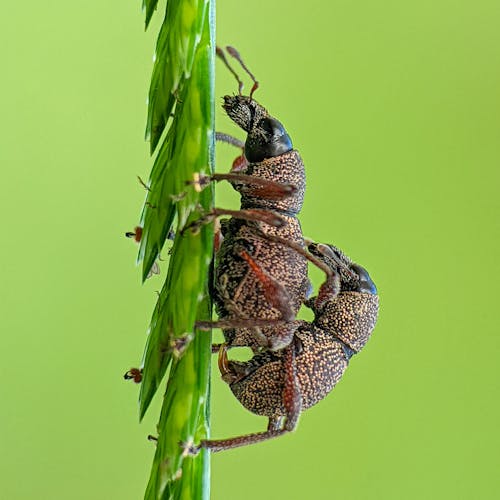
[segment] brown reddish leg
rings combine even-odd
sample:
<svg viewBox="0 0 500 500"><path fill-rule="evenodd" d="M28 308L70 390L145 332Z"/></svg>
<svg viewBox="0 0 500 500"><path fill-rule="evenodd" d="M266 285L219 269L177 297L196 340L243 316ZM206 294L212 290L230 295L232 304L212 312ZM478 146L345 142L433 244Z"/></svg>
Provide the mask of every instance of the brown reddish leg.
<svg viewBox="0 0 500 500"><path fill-rule="evenodd" d="M225 215L244 220L262 222L275 227L282 227L287 223L280 215L269 210L261 209L249 209L235 210L214 208L199 219L185 226L181 231L182 234L189 230L197 232L201 226L213 222L217 217Z"/></svg>
<svg viewBox="0 0 500 500"><path fill-rule="evenodd" d="M244 249L238 253L248 264L262 284L266 298L271 305L281 312L282 317L278 319L240 318L231 318L214 321L204 321L196 323L196 327L201 330L210 330L214 328L228 329L235 328L256 328L290 324L290 328L286 329L276 336L283 340L292 335L296 328L297 324L294 320L294 314L290 307L287 291L279 282L268 276L249 254ZM320 309L322 305L337 295L340 289L340 276L319 259L298 244L275 235L267 234L255 227L254 232L263 238L281 244L295 251L311 262L324 272L326 276L325 282L320 287L318 294L314 299L314 309Z"/></svg>
<svg viewBox="0 0 500 500"><path fill-rule="evenodd" d="M240 250L238 253L247 263L263 287L265 297L268 303L270 304L280 312L283 321L290 322L294 320L295 315L290 305L290 297L285 287L275 279L268 275L256 261L252 258L248 252L244 250Z"/></svg>
<svg viewBox="0 0 500 500"><path fill-rule="evenodd" d="M245 194L265 199L276 200L280 200L297 192L297 187L292 184L288 184L261 178L251 175L235 172L212 174L211 179L217 182L222 180L226 180L240 184L245 185Z"/></svg>
<svg viewBox="0 0 500 500"><path fill-rule="evenodd" d="M263 238L285 246L297 252L325 273L326 277L325 282L320 286L318 295L315 299L315 307L319 310L328 301L335 297L340 292L340 276L326 264L313 255L300 245L276 235L268 234L255 227L254 230L257 234Z"/></svg>
<svg viewBox="0 0 500 500"><path fill-rule="evenodd" d="M277 328L275 332L276 339L264 347L274 348L289 344L297 327L300 322L294 321L295 315L291 307L288 292L284 286L266 273L258 263L251 257L247 251L242 249L237 252L239 256L245 260L261 284L263 289L265 298L269 304L280 312L281 318L276 319L254 318L231 318L215 321L202 321L195 324L196 328L202 330L209 330L213 328L231 329L234 328L263 328L273 326L283 326L283 328ZM261 340L256 337L256 340L261 344Z"/></svg>
<svg viewBox="0 0 500 500"><path fill-rule="evenodd" d="M199 321L195 323L195 327L199 330L206 331L216 328L224 329L241 328L263 328L273 326L283 325L287 323L294 323L292 322L288 322L283 319L247 318L230 318L214 321ZM216 352L218 352L217 348Z"/></svg>
<svg viewBox="0 0 500 500"><path fill-rule="evenodd" d="M295 355L295 344L293 343L285 350L285 383L283 393L283 401L286 413L284 423L281 423L281 417L270 417L267 431L239 436L237 437L220 440L202 440L198 446L194 446L187 450L190 455L197 455L201 448L208 449L213 452L221 451L262 442L282 435L292 431L296 428L301 411L302 403L301 393L296 374Z"/></svg>
<svg viewBox="0 0 500 500"><path fill-rule="evenodd" d="M228 173L217 173L210 175L204 175L196 176L194 181L188 181L187 184L193 185L195 189L200 191L212 181L219 182L223 180L245 185L245 194L271 200L280 200L296 193L297 189L295 185L278 182L232 171Z"/></svg>

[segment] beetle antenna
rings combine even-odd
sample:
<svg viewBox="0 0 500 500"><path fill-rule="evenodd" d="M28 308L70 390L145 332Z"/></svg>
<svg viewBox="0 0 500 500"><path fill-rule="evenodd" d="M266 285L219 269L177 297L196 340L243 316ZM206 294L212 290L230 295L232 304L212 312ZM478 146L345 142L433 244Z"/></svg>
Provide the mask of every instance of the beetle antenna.
<svg viewBox="0 0 500 500"><path fill-rule="evenodd" d="M236 79L238 83L238 87L239 95L242 95L242 92L244 84L243 83L236 72L230 65L223 51L223 49L217 46L216 48L216 52L217 56L221 59L224 64L233 75Z"/></svg>
<svg viewBox="0 0 500 500"><path fill-rule="evenodd" d="M234 47L230 46L226 46L226 50L231 56L237 60L243 69L250 77L254 83L250 92L250 98L252 98L254 91L259 87L259 83L253 74L248 68L242 59L238 51Z"/></svg>

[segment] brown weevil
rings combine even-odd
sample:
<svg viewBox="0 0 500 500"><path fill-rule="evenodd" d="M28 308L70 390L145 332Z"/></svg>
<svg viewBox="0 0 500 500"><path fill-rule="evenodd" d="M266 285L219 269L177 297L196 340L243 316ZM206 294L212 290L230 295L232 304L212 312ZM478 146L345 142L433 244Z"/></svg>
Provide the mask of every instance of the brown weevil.
<svg viewBox="0 0 500 500"><path fill-rule="evenodd" d="M233 393L245 408L256 414L268 417L269 422L267 431L221 440L206 440L188 450L194 455L202 448L219 451L264 441L294 430L302 411L316 404L330 392L341 378L348 365L350 358L361 350L368 340L373 330L377 319L379 302L376 288L367 271L362 267L354 263L335 246L310 243L308 247L310 252L328 265L336 277L338 288L328 296L315 297L306 302L316 315L312 322L300 321L290 344L282 350L276 351L267 350L257 353L247 362L231 361L227 359L226 346L222 346L219 355L219 365L223 380L229 384Z"/></svg>
<svg viewBox="0 0 500 500"><path fill-rule="evenodd" d="M223 106L229 117L247 133L245 144L222 133L217 137L241 148L243 153L235 162L230 173L213 175L209 180L228 180L241 195L241 209L237 211L214 210L210 217L226 214L232 217L221 223L222 242L216 254L213 295L219 320L214 322L198 322L198 328L220 327L224 331L225 343L219 346L219 366L223 380L227 382L236 398L251 412L268 417L269 423L266 431L222 440L204 440L197 446L188 446L187 453L195 454L202 448L218 451L260 442L292 431L296 426L301 412L324 398L342 377L350 358L364 346L374 327L378 313L378 298L375 286L365 269L354 263L335 246L310 243L306 246L297 216L302 206L305 187L304 166L283 125L250 96L242 96L240 82L239 95L225 97ZM310 284L307 273L307 259L321 268L327 276L316 297L308 299ZM243 362L228 360L227 349L234 346L250 346L255 354L249 361ZM296 314L303 303L313 310L315 317L313 322L295 320ZM254 81L253 92L259 85L232 48L229 53L238 59ZM218 54L227 62L219 48Z"/></svg>
<svg viewBox="0 0 500 500"><path fill-rule="evenodd" d="M300 223L297 216L302 207L305 189L305 173L303 163L283 125L251 96L259 84L248 70L235 49L227 48L228 52L239 61L255 83L249 97L241 94L242 84L238 77L240 94L233 96L225 96L223 107L229 117L248 134L244 143L224 134L218 134L218 138L242 148L244 154L236 160L236 168L227 174L216 174L200 182L228 180L241 196L241 206L239 211L215 209L208 215L209 219L226 214L232 217L221 223L222 241L216 255L213 297L219 321L198 323L201 328L222 327L227 346L249 346L255 351L265 348L278 351L291 343L296 326L295 316L309 294L310 284L307 274L307 259L315 261L306 251ZM234 74L227 61L222 50L218 49L217 53Z"/></svg>

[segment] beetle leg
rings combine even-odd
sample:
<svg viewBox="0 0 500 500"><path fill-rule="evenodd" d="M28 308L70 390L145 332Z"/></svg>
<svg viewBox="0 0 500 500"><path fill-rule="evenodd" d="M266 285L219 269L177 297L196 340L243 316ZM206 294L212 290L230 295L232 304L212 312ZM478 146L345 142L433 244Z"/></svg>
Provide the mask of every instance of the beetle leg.
<svg viewBox="0 0 500 500"><path fill-rule="evenodd" d="M295 242L286 239L276 235L265 233L258 227L254 227L253 229L260 237L288 247L300 254L325 273L326 277L325 281L319 288L318 296L311 300L314 300L315 307L319 309L329 300L335 297L340 292L340 277L337 272L320 259Z"/></svg>
<svg viewBox="0 0 500 500"><path fill-rule="evenodd" d="M282 322L275 327L271 338L264 337L264 343L261 339L260 343L272 350L280 349L288 345L292 340L297 327L298 323L294 322L295 314L291 304L291 300L287 289L278 281L267 273L253 258L244 248L236 249L235 247L235 252L246 261L249 267L261 285L267 302L280 313Z"/></svg>
<svg viewBox="0 0 500 500"><path fill-rule="evenodd" d="M280 228L284 226L286 222L279 214L263 209L249 209L235 210L214 208L202 216L197 220L187 225L181 230L181 234L184 234L187 230L191 230L194 233L198 232L201 226L213 222L217 217L227 215L238 219L262 222L272 226Z"/></svg>
<svg viewBox="0 0 500 500"><path fill-rule="evenodd" d="M237 172L242 167L237 165L237 169L233 164L233 169L228 173L216 173L209 175L204 175L196 174L194 180L185 183L194 186L196 191L201 191L212 181L218 182L226 180L232 183L243 185L245 186L244 193L249 196L272 200L280 200L288 196L294 195L298 188L292 184L279 182L261 178Z"/></svg>
<svg viewBox="0 0 500 500"><path fill-rule="evenodd" d="M203 330L209 330L213 328L230 329L246 328L253 329L270 327L274 327L273 337L269 338L264 335L259 337L258 332L254 330L255 339L259 345L275 350L280 349L288 345L291 341L299 323L300 322L294 321L295 317L288 291L282 284L267 273L244 248L235 249L235 253L247 262L248 266L262 286L263 292L267 302L280 313L281 317L276 319L256 318L237 318L239 317L227 318L216 321L202 321L196 323L196 328Z"/></svg>
<svg viewBox="0 0 500 500"><path fill-rule="evenodd" d="M229 373L230 372L229 367L229 363L227 355L227 345L228 344L224 343L220 345L218 360L218 364L219 370L222 376L223 377Z"/></svg>
<svg viewBox="0 0 500 500"><path fill-rule="evenodd" d="M268 423L267 431L277 431L281 429L282 427L283 421L283 417L270 417Z"/></svg>
<svg viewBox="0 0 500 500"><path fill-rule="evenodd" d="M217 344L213 343L211 347L211 352L212 354L219 353L220 349L223 344L221 343ZM195 325L197 329L202 330L200 327L199 329L197 324ZM211 327L209 328L207 328L207 330L211 329Z"/></svg>
<svg viewBox="0 0 500 500"><path fill-rule="evenodd" d="M301 398L300 389L296 375L295 358L295 344L291 344L286 350L285 361L285 385L283 393L283 400L286 412L284 426L280 425L281 417L270 417L268 425L268 430L263 432L256 433L220 440L202 440L198 446L193 446L187 449L186 453L190 455L197 455L202 447L213 452L222 451L265 441L280 436L293 430L296 426L300 415L301 407Z"/></svg>
<svg viewBox="0 0 500 500"><path fill-rule="evenodd" d="M196 456L199 452L201 448L204 448L214 452L222 451L257 443L265 441L282 435L288 431L281 429L279 430L274 430L257 433L249 434L232 438L217 440L202 440L198 446L192 446L186 450L187 455Z"/></svg>
<svg viewBox="0 0 500 500"><path fill-rule="evenodd" d="M262 286L266 300L270 305L280 311L283 320L289 322L293 321L295 314L291 307L289 294L284 286L275 279L267 274L262 268L250 255L247 251L241 249L241 250L237 252L246 262L255 275Z"/></svg>
<svg viewBox="0 0 500 500"><path fill-rule="evenodd" d="M240 184L245 186L244 192L246 195L273 200L280 200L288 196L294 195L297 191L297 187L293 184L279 182L261 178L233 171L228 173L217 173L210 176L212 180L218 182L222 180L226 180L232 183Z"/></svg>
<svg viewBox="0 0 500 500"><path fill-rule="evenodd" d="M292 342L287 349L285 355L285 385L283 393L283 401L286 413L283 430L288 431L292 431L296 428L302 407L302 400L299 383L298 384L295 356L295 351L299 346L294 342Z"/></svg>
<svg viewBox="0 0 500 500"><path fill-rule="evenodd" d="M249 318L236 318L238 317L212 321L200 321L195 323L195 329L203 331L208 331L215 328L219 328L223 330L230 329L256 329L261 328L274 327L272 340L264 335L260 336L254 330L254 337L258 345L274 350L279 350L288 345L301 322L300 320L292 321L285 321L281 319ZM212 344L212 353L219 352L221 344Z"/></svg>
<svg viewBox="0 0 500 500"><path fill-rule="evenodd" d="M245 145L245 143L239 139L235 137L225 133L221 132L216 132L216 136L215 134L216 141L223 142L234 146L242 150L243 152Z"/></svg>
<svg viewBox="0 0 500 500"><path fill-rule="evenodd" d="M224 239L224 237L219 219L215 219L214 230L214 252L216 253L219 251Z"/></svg>
<svg viewBox="0 0 500 500"><path fill-rule="evenodd" d="M259 328L259 327L263 328L271 326L278 326L287 323L285 320L281 319L250 318L236 318L238 317L212 321L199 321L194 324L197 330L207 331L216 328L224 329L241 328L250 328L254 327ZM214 351L214 352L218 352L218 348Z"/></svg>

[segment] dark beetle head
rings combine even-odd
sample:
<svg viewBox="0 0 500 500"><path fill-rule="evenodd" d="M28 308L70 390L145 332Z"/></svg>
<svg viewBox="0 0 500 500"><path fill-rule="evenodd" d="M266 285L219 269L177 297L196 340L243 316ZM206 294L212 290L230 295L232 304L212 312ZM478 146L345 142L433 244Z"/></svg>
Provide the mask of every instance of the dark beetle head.
<svg viewBox="0 0 500 500"><path fill-rule="evenodd" d="M269 115L267 110L250 97L238 95L236 96L225 96L223 107L230 118L248 134L245 146L245 155L248 161L252 163L260 162L267 158L278 156L289 151L293 148L291 140L282 124L277 120Z"/></svg>
<svg viewBox="0 0 500 500"><path fill-rule="evenodd" d="M340 292L357 292L375 295L378 293L375 285L368 273L363 267L355 263L339 249L332 245L310 243L308 246L309 251L314 255L319 258L340 276L341 287Z"/></svg>
<svg viewBox="0 0 500 500"><path fill-rule="evenodd" d="M367 271L362 267L352 262L343 252L333 245L313 244L307 245L310 252L321 260L340 277L340 293L333 295L327 300L323 302L316 300L313 305L315 316L314 322L316 326L340 340L353 352L346 352L347 357L360 351L370 338L378 317L379 301L376 288Z"/></svg>

